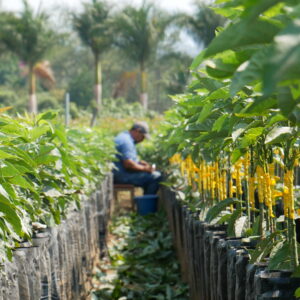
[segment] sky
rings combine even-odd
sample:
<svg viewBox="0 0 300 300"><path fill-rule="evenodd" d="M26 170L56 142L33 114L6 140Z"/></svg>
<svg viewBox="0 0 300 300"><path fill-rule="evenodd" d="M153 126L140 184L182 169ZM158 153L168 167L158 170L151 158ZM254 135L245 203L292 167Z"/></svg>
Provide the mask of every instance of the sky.
<svg viewBox="0 0 300 300"><path fill-rule="evenodd" d="M80 9L82 0L28 0L29 4L33 6L36 10L40 5L44 8L53 8L61 6L72 9ZM160 7L170 11L181 11L192 12L193 8L192 4L194 0L154 0L154 2L160 6ZM4 10L10 10L17 11L22 9L22 0L0 0L0 7ZM138 4L142 2L142 0L109 0L108 2L116 3L133 4Z"/></svg>

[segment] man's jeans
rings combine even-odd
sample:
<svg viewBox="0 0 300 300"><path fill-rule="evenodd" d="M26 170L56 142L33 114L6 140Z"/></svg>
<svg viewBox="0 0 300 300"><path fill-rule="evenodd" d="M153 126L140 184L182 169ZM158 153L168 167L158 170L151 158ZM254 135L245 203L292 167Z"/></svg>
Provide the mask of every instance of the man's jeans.
<svg viewBox="0 0 300 300"><path fill-rule="evenodd" d="M132 184L139 187L142 187L144 191L144 194L156 194L158 190L159 186L159 182L162 180L162 176L160 172L156 171L155 171L151 173L145 172L119 172L115 170L114 171L114 183Z"/></svg>

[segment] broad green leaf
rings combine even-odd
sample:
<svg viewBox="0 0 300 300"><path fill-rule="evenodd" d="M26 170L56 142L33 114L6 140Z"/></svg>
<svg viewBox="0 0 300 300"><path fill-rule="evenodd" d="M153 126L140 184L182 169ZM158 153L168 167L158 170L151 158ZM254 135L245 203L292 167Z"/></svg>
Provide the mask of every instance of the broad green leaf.
<svg viewBox="0 0 300 300"><path fill-rule="evenodd" d="M52 120L56 118L58 114L57 113L57 112L52 111L48 111L44 113L38 115L38 123L41 120Z"/></svg>
<svg viewBox="0 0 300 300"><path fill-rule="evenodd" d="M17 124L11 123L10 123L3 125L1 128L1 132L4 133L8 134L12 136L17 136L21 137L26 140L28 140L27 133L26 129L25 129Z"/></svg>
<svg viewBox="0 0 300 300"><path fill-rule="evenodd" d="M231 116L228 114L224 114L222 115L214 122L212 130L215 131L219 132L224 127L224 123L228 121L228 120Z"/></svg>
<svg viewBox="0 0 300 300"><path fill-rule="evenodd" d="M267 144L272 144L277 143L284 142L290 137L291 137L294 131L294 128L285 126L286 127L276 127L269 132L266 137L265 142Z"/></svg>
<svg viewBox="0 0 300 300"><path fill-rule="evenodd" d="M231 156L231 160L233 164L236 162L247 152L246 149L239 148L235 148L232 153Z"/></svg>
<svg viewBox="0 0 300 300"><path fill-rule="evenodd" d="M246 129L248 125L249 124L243 123L241 123L241 122L236 125L238 126L235 126L232 132L232 138L234 142L239 138L241 134L243 134Z"/></svg>
<svg viewBox="0 0 300 300"><path fill-rule="evenodd" d="M282 236L281 232L277 231L276 231L272 233L267 237L261 240L257 245L255 250L251 251L249 251L250 253L250 263L256 263L260 262L271 253L272 249L274 245L275 237L277 237L276 241L279 242L282 240Z"/></svg>
<svg viewBox="0 0 300 300"><path fill-rule="evenodd" d="M273 98L267 98L261 97L257 99L243 111L239 114L236 115L243 116L264 116L268 114L268 109L275 108L277 108L277 99L272 97Z"/></svg>
<svg viewBox="0 0 300 300"><path fill-rule="evenodd" d="M275 244L268 264L268 270L274 270L289 269L290 265L291 258L290 255L290 245L288 241L281 241L283 242L277 244L275 248Z"/></svg>
<svg viewBox="0 0 300 300"><path fill-rule="evenodd" d="M0 175L4 177L13 177L21 174L21 173L13 164L6 161L7 162L0 163Z"/></svg>
<svg viewBox="0 0 300 300"><path fill-rule="evenodd" d="M215 91L214 91L211 93L206 97L206 101L210 101L220 99L225 99L229 97L229 92L227 87L223 87L219 89Z"/></svg>
<svg viewBox="0 0 300 300"><path fill-rule="evenodd" d="M249 19L252 19L257 17L262 14L266 15L270 17L276 15L276 13L279 13L282 8L282 4L280 2L283 0L266 0L262 1L258 0L252 0L248 1L243 1L243 3L246 7L246 9L242 17L246 16L248 20Z"/></svg>
<svg viewBox="0 0 300 300"><path fill-rule="evenodd" d="M238 200L234 198L228 198L224 200L219 202L211 208L209 210L206 216L205 220L206 222L210 222L220 215L220 213L232 204L237 203L238 203Z"/></svg>
<svg viewBox="0 0 300 300"><path fill-rule="evenodd" d="M0 149L0 159L13 158L17 158L15 159L19 158L15 156L4 151Z"/></svg>
<svg viewBox="0 0 300 300"><path fill-rule="evenodd" d="M239 48L253 45L257 45L269 43L273 40L274 36L280 31L279 25L274 22L267 19L260 18L251 22L245 20L241 20L240 22L230 25L215 38L209 45L205 52L204 57L209 57L226 50L234 50Z"/></svg>
<svg viewBox="0 0 300 300"><path fill-rule="evenodd" d="M295 20L277 35L274 39L274 47L272 52L270 53L269 60L265 67L264 72L264 93L267 95L271 94L278 82L285 80L295 79L299 79L300 75L299 60L300 62L300 40L299 36L300 28L300 23L299 19Z"/></svg>
<svg viewBox="0 0 300 300"><path fill-rule="evenodd" d="M208 115L211 115L213 111L212 112L214 105L214 103L208 102L208 103L203 106L205 107L203 107L198 119L199 124L200 123L204 121L210 116Z"/></svg>
<svg viewBox="0 0 300 300"><path fill-rule="evenodd" d="M246 148L250 146L250 145L254 145L256 142L258 137L261 136L264 131L264 127L258 127L254 128L250 128L241 139L239 145L242 148Z"/></svg>
<svg viewBox="0 0 300 300"><path fill-rule="evenodd" d="M11 166L12 166L16 169L18 170L18 174L22 175L23 174L28 173L32 173L33 175L35 171L33 167L32 169L31 166L27 164L22 161L12 161L10 160L9 162ZM8 164L8 162L5 163Z"/></svg>
<svg viewBox="0 0 300 300"><path fill-rule="evenodd" d="M287 118L294 123L299 123L300 121L299 113L300 101L300 97L293 97L292 92L293 87L291 86L287 86L285 87L280 87L278 90L278 106L280 109L282 114ZM298 83L298 90L300 90L299 85Z"/></svg>
<svg viewBox="0 0 300 300"><path fill-rule="evenodd" d="M191 70L193 70L197 68L203 61L205 53L205 51L201 51L194 59L190 67Z"/></svg>
<svg viewBox="0 0 300 300"><path fill-rule="evenodd" d="M1 200L0 207L0 212L4 214L4 219L11 225L14 230L19 236L23 236L22 226L20 217L19 216L16 212L16 209L12 206L2 202Z"/></svg>
<svg viewBox="0 0 300 300"><path fill-rule="evenodd" d="M230 92L231 96L233 96L238 92L245 86L257 80L263 79L262 78L263 66L265 62L266 58L268 58L269 50L269 48L265 47L261 50L258 50L251 58L250 60L241 65L234 75L230 86Z"/></svg>
<svg viewBox="0 0 300 300"><path fill-rule="evenodd" d="M270 127L275 124L281 122L283 122L287 120L287 118L282 115L277 113L277 114L270 118L267 123L268 127Z"/></svg>
<svg viewBox="0 0 300 300"><path fill-rule="evenodd" d="M65 145L63 146L67 146L68 142L65 129L62 125L57 125L55 128L55 136L59 138L58 139Z"/></svg>
<svg viewBox="0 0 300 300"><path fill-rule="evenodd" d="M19 147L12 147L5 151L9 151L8 150L22 158L24 162L25 163L33 168L37 167L35 162L26 151L25 151Z"/></svg>
<svg viewBox="0 0 300 300"><path fill-rule="evenodd" d="M238 208L232 213L232 214L228 222L227 233L229 237L234 237L235 235L235 224L237 220L242 214L242 209Z"/></svg>
<svg viewBox="0 0 300 300"><path fill-rule="evenodd" d="M202 89L203 88L204 88L211 92L212 92L224 86L225 85L218 80L216 80L211 78L207 78L199 77L198 83Z"/></svg>
<svg viewBox="0 0 300 300"><path fill-rule="evenodd" d="M49 131L49 127L47 126L41 126L37 127L32 128L34 129L29 130L29 132L28 136L31 141L34 141L39 138L43 135L47 133Z"/></svg>
<svg viewBox="0 0 300 300"><path fill-rule="evenodd" d="M237 69L238 65L231 64L227 64L221 61L222 60L216 60L218 61L214 61L214 63L208 63L206 66L206 71L209 76L215 78L223 79L224 78L228 78L232 76L236 69Z"/></svg>
<svg viewBox="0 0 300 300"><path fill-rule="evenodd" d="M12 184L14 184L23 188L28 189L34 192L35 192L33 185L28 182L30 181L28 181L22 176L16 176L12 178L9 178L8 181Z"/></svg>
<svg viewBox="0 0 300 300"><path fill-rule="evenodd" d="M17 197L16 191L15 191L14 187L10 184L7 182L5 181L0 184L0 191L1 189L0 193L5 197L8 199L9 199L9 195L12 199L16 199Z"/></svg>
<svg viewBox="0 0 300 300"><path fill-rule="evenodd" d="M9 195L2 184L0 184L0 192L1 196L2 196L9 200Z"/></svg>

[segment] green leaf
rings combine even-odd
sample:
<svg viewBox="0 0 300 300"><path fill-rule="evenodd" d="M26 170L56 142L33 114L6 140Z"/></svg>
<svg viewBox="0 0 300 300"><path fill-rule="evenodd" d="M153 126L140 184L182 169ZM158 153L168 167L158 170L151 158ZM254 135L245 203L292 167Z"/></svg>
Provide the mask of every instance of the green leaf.
<svg viewBox="0 0 300 300"><path fill-rule="evenodd" d="M251 145L254 145L256 142L258 137L262 135L264 131L264 127L258 127L254 128L250 128L241 139L239 143L239 146L242 148L247 148Z"/></svg>
<svg viewBox="0 0 300 300"><path fill-rule="evenodd" d="M22 176L14 176L16 177L9 178L8 181L12 184L14 184L23 188L31 190L33 192L35 192L35 190L32 184L31 184Z"/></svg>
<svg viewBox="0 0 300 300"><path fill-rule="evenodd" d="M68 142L65 129L64 126L60 125L58 125L55 127L55 131L54 135L65 145L63 146L67 146L68 144Z"/></svg>
<svg viewBox="0 0 300 300"><path fill-rule="evenodd" d="M201 111L201 112L198 118L198 122L200 123L204 121L211 115L213 111L212 110L214 106L214 104L210 102L206 103Z"/></svg>
<svg viewBox="0 0 300 300"><path fill-rule="evenodd" d="M224 86L224 84L218 80L216 80L211 78L199 77L197 82L201 88L204 88L211 92L216 90Z"/></svg>
<svg viewBox="0 0 300 300"><path fill-rule="evenodd" d="M31 141L34 141L39 138L43 135L47 133L49 131L49 127L43 126L39 126L41 127L35 127L29 131L29 132L28 136Z"/></svg>
<svg viewBox="0 0 300 300"><path fill-rule="evenodd" d="M219 132L224 127L224 123L225 123L229 120L230 116L231 115L227 114L228 113L222 115L214 122L212 130L215 131Z"/></svg>
<svg viewBox="0 0 300 300"><path fill-rule="evenodd" d="M300 28L300 24L298 20L294 20L283 30L274 38L274 47L272 52L270 53L269 60L264 69L264 75L263 79L264 85L264 92L267 96L272 93L278 82L285 80L296 79L300 78L300 69L298 65L300 60L300 41L299 36Z"/></svg>
<svg viewBox="0 0 300 300"><path fill-rule="evenodd" d="M38 123L41 120L52 120L56 118L58 114L57 113L57 112L52 111L48 111L43 113L42 113L38 115Z"/></svg>
<svg viewBox="0 0 300 300"><path fill-rule="evenodd" d="M16 159L19 157L10 154L0 149L0 159L12 158L16 158Z"/></svg>
<svg viewBox="0 0 300 300"><path fill-rule="evenodd" d="M265 141L266 144L273 144L283 142L285 142L288 138L292 136L294 129L295 128L289 127L274 127L267 135Z"/></svg>
<svg viewBox="0 0 300 300"><path fill-rule="evenodd" d="M282 114L287 118L294 123L299 123L300 121L299 113L300 103L300 99L297 94L294 97L292 91L294 86L298 87L297 88L299 92L300 88L299 84L290 84L292 85L278 88L278 106L280 109Z"/></svg>
<svg viewBox="0 0 300 300"><path fill-rule="evenodd" d="M21 174L21 172L12 164L7 161L6 162L1 164L0 171L1 176L6 177L13 177Z"/></svg>
<svg viewBox="0 0 300 300"><path fill-rule="evenodd" d="M206 222L210 222L214 219L219 216L219 214L229 206L232 204L237 203L238 203L238 200L234 198L228 198L224 200L217 203L217 204L210 208L206 216L205 220Z"/></svg>
<svg viewBox="0 0 300 300"><path fill-rule="evenodd" d="M267 98L262 97L255 99L255 101L244 111L237 115L244 116L264 116L268 114L268 109L275 108L277 108L277 99L273 97L271 98Z"/></svg>
<svg viewBox="0 0 300 300"><path fill-rule="evenodd" d="M270 258L268 265L268 270L272 270L289 269L290 265L291 258L290 255L290 246L289 242L285 241L279 242L276 246L274 245Z"/></svg>
<svg viewBox="0 0 300 300"><path fill-rule="evenodd" d="M190 67L191 70L195 70L203 61L205 53L205 51L201 51L194 59Z"/></svg>
<svg viewBox="0 0 300 300"><path fill-rule="evenodd" d="M206 101L210 101L220 99L225 99L229 98L230 95L229 94L228 87L223 87L221 88L216 90L212 92L206 97Z"/></svg>
<svg viewBox="0 0 300 300"><path fill-rule="evenodd" d="M218 66L211 67L213 66L210 65L206 66L206 71L209 76L214 78L223 79L231 77L235 70L236 70L235 66L223 64L219 63Z"/></svg>
<svg viewBox="0 0 300 300"><path fill-rule="evenodd" d="M243 47L253 45L257 45L269 43L272 41L274 36L278 33L280 29L279 25L267 19L260 18L250 22L246 20L241 20L240 22L230 25L215 38L209 45L205 52L204 58L209 57L226 50L234 50Z"/></svg>
<svg viewBox="0 0 300 300"><path fill-rule="evenodd" d="M228 222L227 233L229 237L234 237L235 235L235 224L237 220L242 214L242 210L241 208L237 208L232 214Z"/></svg>
<svg viewBox="0 0 300 300"><path fill-rule="evenodd" d="M269 48L265 47L261 50L258 50L251 58L250 60L241 65L234 75L230 86L230 92L231 96L234 96L238 92L245 86L249 84L262 78L263 68L266 58L268 58L269 52Z"/></svg>
<svg viewBox="0 0 300 300"><path fill-rule="evenodd" d="M23 236L22 226L20 217L19 216L16 212L16 208L8 204L4 203L0 199L0 212L4 214L4 219L12 226L14 230L19 236Z"/></svg>
<svg viewBox="0 0 300 300"><path fill-rule="evenodd" d="M221 217L218 221L217 224L221 224L228 223L229 219L230 220L232 213L227 213Z"/></svg>
<svg viewBox="0 0 300 300"><path fill-rule="evenodd" d="M248 151L245 149L239 148L235 148L232 153L231 156L231 160L233 164L239 160L239 158L240 158Z"/></svg>
<svg viewBox="0 0 300 300"><path fill-rule="evenodd" d="M280 231L277 231L272 233L267 237L262 239L257 245L255 249L256 250L250 251L250 262L251 264L260 262L266 257L270 254L274 246L275 237L277 237L276 241L279 242L283 237Z"/></svg>

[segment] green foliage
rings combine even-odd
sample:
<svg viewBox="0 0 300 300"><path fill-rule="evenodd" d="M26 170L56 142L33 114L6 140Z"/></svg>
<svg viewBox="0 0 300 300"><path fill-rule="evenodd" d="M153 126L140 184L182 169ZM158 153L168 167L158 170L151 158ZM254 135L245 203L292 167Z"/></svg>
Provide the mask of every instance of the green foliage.
<svg viewBox="0 0 300 300"><path fill-rule="evenodd" d="M78 34L83 43L90 48L94 55L98 56L103 53L111 46L112 42L112 34L109 15L110 9L105 1L100 1L96 0L91 3L84 3L84 11L81 13L73 15L73 28Z"/></svg>
<svg viewBox="0 0 300 300"><path fill-rule="evenodd" d="M1 253L5 250L9 254L11 250L19 242L30 237L32 233L32 222L39 222L49 225L60 222L70 208L77 208L80 204L80 194L93 191L101 177L105 175L110 168L114 155L114 148L112 142L100 132L88 130L67 130L56 120L56 114L49 111L37 116L33 119L26 117L20 117L13 119L5 115L0 116L1 141L0 146L0 207L1 213L0 224L1 230L0 234L2 242ZM1 260L5 259L2 254Z"/></svg>
<svg viewBox="0 0 300 300"><path fill-rule="evenodd" d="M135 215L119 217L112 225L111 231L118 242L108 250L112 266L116 274L114 279L109 283L113 285L112 288L102 288L94 292L95 299L120 299L123 295L128 299L139 299L143 300L150 299L187 299L188 295L188 290L186 285L181 282L179 265L176 260L176 258L172 244L172 238L169 232L165 214L160 212L160 213L144 216L139 216ZM98 277L102 283L105 279L105 274L99 272Z"/></svg>
<svg viewBox="0 0 300 300"><path fill-rule="evenodd" d="M82 108L86 108L91 105L91 101L93 98L93 74L86 69L88 68L84 68L80 73L75 76L70 80L68 89L70 94L71 101L75 103L80 107Z"/></svg>
<svg viewBox="0 0 300 300"><path fill-rule="evenodd" d="M154 7L151 3L143 2L142 6L138 8L132 6L128 6L118 15L114 18L114 26L116 34L116 43L132 61L139 64L144 64L148 62L151 54L155 54L158 46L165 36L165 31L172 19Z"/></svg>
<svg viewBox="0 0 300 300"><path fill-rule="evenodd" d="M106 117L110 116L116 118L134 117L135 118L137 117L142 118L146 116L150 112L146 112L143 108L139 102L131 103L126 103L125 99L121 98L116 98L118 99L103 99L103 106L101 112L101 116Z"/></svg>
<svg viewBox="0 0 300 300"><path fill-rule="evenodd" d="M194 60L191 66L194 78L187 93L173 97L176 105L166 115L166 123L160 136L165 142L160 148L160 152L170 158L177 152L182 160L187 159L181 165L185 184L195 190L199 189L203 203L199 216L209 222L226 213L221 219L228 224L228 234L233 236L241 216L250 223L247 229L248 234L260 233L260 241L256 249L251 255L251 263L270 258L270 268L286 268L293 269L299 264L294 226L294 220L288 220L290 226L285 225L286 231L277 233L276 228L276 219L264 198L260 204L260 211L250 205L248 191L249 178L245 173L254 175L258 165L268 174L270 165L275 159L286 170L293 170L300 156L299 147L300 138L299 131L299 101L300 97L299 72L299 42L296 37L299 33L299 4L295 1L218 1L220 6L216 11L231 19L223 28L219 28L216 36L208 46ZM242 168L244 174L241 183L245 202L231 207L231 214L227 210L229 199L220 201L214 206L216 194L220 193L218 187L203 188L202 177L209 171L201 172L195 171L204 160L208 168L214 169L216 162L226 174L228 183L236 182L237 178L232 178L233 172ZM220 178L210 178L212 186L220 182ZM250 156L250 166L245 166L246 155ZM276 150L284 154L284 158L275 155ZM256 181L265 180L257 175ZM181 186L180 194L185 189ZM260 199L267 196L261 194ZM285 255L290 259L282 259ZM193 165L189 166L191 158Z"/></svg>
<svg viewBox="0 0 300 300"><path fill-rule="evenodd" d="M212 207L210 209L207 213L205 220L205 221L210 222L220 215L219 214L225 210L230 205L238 203L238 200L233 198L228 198L218 203Z"/></svg>
<svg viewBox="0 0 300 300"><path fill-rule="evenodd" d="M182 24L195 40L198 44L204 44L205 47L212 41L215 36L215 31L219 26L223 26L225 22L225 18L219 14L215 13L213 9L204 4L200 2L195 2L196 6L195 11L193 15L183 15L180 19L180 23Z"/></svg>
<svg viewBox="0 0 300 300"><path fill-rule="evenodd" d="M42 12L35 14L32 8L31 8L26 0L23 0L24 9L19 17L8 13L2 13L0 31L0 38L7 49L19 56L21 60L30 66L34 66L38 62L42 60L53 44L54 33L49 29L47 21L48 21L48 16L46 13Z"/></svg>

